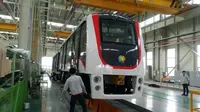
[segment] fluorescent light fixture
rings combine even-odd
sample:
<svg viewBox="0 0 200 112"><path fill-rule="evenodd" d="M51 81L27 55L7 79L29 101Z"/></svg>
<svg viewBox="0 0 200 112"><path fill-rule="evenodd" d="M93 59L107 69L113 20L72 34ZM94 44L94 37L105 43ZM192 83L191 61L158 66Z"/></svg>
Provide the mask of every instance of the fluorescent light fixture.
<svg viewBox="0 0 200 112"><path fill-rule="evenodd" d="M66 25L67 28L76 28L78 26L70 25Z"/></svg>
<svg viewBox="0 0 200 112"><path fill-rule="evenodd" d="M62 27L64 25L62 23L50 22L48 20L47 25L57 26L58 27Z"/></svg>
<svg viewBox="0 0 200 112"><path fill-rule="evenodd" d="M0 14L0 18L10 20L12 20L12 17L8 15L4 15ZM19 17L15 17L15 19L19 21Z"/></svg>
<svg viewBox="0 0 200 112"><path fill-rule="evenodd" d="M9 34L14 35L18 35L18 33L12 32L0 31L1 34Z"/></svg>
<svg viewBox="0 0 200 112"><path fill-rule="evenodd" d="M61 27L65 24L54 22L47 22L48 25L50 25L58 27ZM66 25L67 28L76 28L78 26L72 25Z"/></svg>
<svg viewBox="0 0 200 112"><path fill-rule="evenodd" d="M118 11L114 11L113 14L116 14L117 12Z"/></svg>
<svg viewBox="0 0 200 112"><path fill-rule="evenodd" d="M48 21L47 24L50 25L58 27L61 27L65 24L54 22L52 22ZM10 20L12 20L12 17L8 15L4 15L0 14L0 18ZM74 25L69 25L69 24L65 26L68 28L73 28L71 29L78 27ZM19 21L19 17L15 17L15 19Z"/></svg>
<svg viewBox="0 0 200 112"><path fill-rule="evenodd" d="M166 18L170 17L172 15L165 15Z"/></svg>
<svg viewBox="0 0 200 112"><path fill-rule="evenodd" d="M57 37L46 37L49 39L57 39ZM59 40L61 40L65 41L67 39L59 38Z"/></svg>

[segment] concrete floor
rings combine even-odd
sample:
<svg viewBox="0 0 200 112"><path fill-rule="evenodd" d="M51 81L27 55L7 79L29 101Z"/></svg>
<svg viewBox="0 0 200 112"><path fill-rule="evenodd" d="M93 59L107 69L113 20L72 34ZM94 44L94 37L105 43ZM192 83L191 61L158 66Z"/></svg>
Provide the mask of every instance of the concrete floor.
<svg viewBox="0 0 200 112"><path fill-rule="evenodd" d="M190 105L189 102L189 97L181 96L182 92L180 91L170 89L160 88L154 88L146 86L144 86L144 88L143 97L137 99L133 99L129 100L128 101L153 111L154 112L189 112ZM46 112L68 112L69 106L69 102L68 104L69 99L61 100L62 97L61 96L62 85L55 82L52 83L47 76L46 78L44 79L49 81L48 88L48 90L46 94ZM196 96L194 98L194 106L199 107L200 107L200 97ZM76 111L81 110L81 106L77 106Z"/></svg>
<svg viewBox="0 0 200 112"><path fill-rule="evenodd" d="M42 101L46 102L45 106L43 106L47 108L43 109L44 111L45 112L69 112L69 106L70 108L69 104L70 98L69 94L65 94L66 96L67 97L62 97L65 95L62 95L62 91L63 85L57 82L54 82L50 81L48 77L45 77L44 80L48 80L49 84L48 82L48 87L46 92L42 92L47 95L46 96L45 101L44 100ZM76 105L76 107L75 112L81 112L82 109L80 105Z"/></svg>
<svg viewBox="0 0 200 112"><path fill-rule="evenodd" d="M153 111L154 112L189 112L190 106L190 101L189 97L181 96L182 92L180 91L170 89L160 88L153 88L145 86L144 88L143 97L137 99L133 99L129 100L131 102L138 105ZM200 107L200 98L199 96L195 96L194 99L194 106L196 107Z"/></svg>

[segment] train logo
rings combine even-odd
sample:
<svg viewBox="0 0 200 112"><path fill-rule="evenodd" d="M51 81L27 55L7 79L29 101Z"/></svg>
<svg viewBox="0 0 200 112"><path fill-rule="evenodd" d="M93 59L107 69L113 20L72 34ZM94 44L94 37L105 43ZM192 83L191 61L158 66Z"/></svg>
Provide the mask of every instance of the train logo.
<svg viewBox="0 0 200 112"><path fill-rule="evenodd" d="M121 63L124 63L126 59L125 56L121 55L118 57L118 61Z"/></svg>

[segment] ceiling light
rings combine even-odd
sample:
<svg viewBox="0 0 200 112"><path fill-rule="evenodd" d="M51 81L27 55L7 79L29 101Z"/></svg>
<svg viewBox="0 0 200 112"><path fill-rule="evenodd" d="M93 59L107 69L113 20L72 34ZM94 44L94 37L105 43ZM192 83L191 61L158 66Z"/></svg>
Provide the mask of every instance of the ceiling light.
<svg viewBox="0 0 200 112"><path fill-rule="evenodd" d="M114 11L113 14L116 14L117 12L118 11Z"/></svg>
<svg viewBox="0 0 200 112"><path fill-rule="evenodd" d="M66 25L67 28L76 28L78 26L70 25Z"/></svg>
<svg viewBox="0 0 200 112"><path fill-rule="evenodd" d="M51 25L53 26L60 27L61 27L65 24L54 22L52 22L48 21L47 24L51 26ZM12 20L12 17L8 15L1 15L0 13L0 18L5 19ZM72 25L66 25L67 28L76 28L78 26ZM15 20L16 18L19 22L19 17L15 17ZM44 23L43 21L42 23Z"/></svg>
<svg viewBox="0 0 200 112"><path fill-rule="evenodd" d="M48 39L58 39L57 37L45 37ZM61 38L60 37L59 40L63 40L63 41L67 39Z"/></svg>
<svg viewBox="0 0 200 112"><path fill-rule="evenodd" d="M48 25L50 25L58 27L61 27L65 24L53 22L47 22ZM76 28L78 26L72 25L66 25L67 28Z"/></svg>
<svg viewBox="0 0 200 112"><path fill-rule="evenodd" d="M18 33L12 32L10 32L0 31L0 33L5 34L18 35Z"/></svg>
<svg viewBox="0 0 200 112"><path fill-rule="evenodd" d="M0 14L0 18L5 19L12 20L12 17L8 15L4 15ZM15 17L15 19L19 21L19 17Z"/></svg>
<svg viewBox="0 0 200 112"><path fill-rule="evenodd" d="M51 22L47 22L48 25L57 26L58 27L62 27L64 25L61 23Z"/></svg>

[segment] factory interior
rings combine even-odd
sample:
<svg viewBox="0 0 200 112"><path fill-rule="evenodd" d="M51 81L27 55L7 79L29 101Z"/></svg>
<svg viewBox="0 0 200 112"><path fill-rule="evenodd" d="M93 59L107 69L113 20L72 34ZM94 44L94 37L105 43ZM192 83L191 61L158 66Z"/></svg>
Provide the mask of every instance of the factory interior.
<svg viewBox="0 0 200 112"><path fill-rule="evenodd" d="M200 112L200 0L0 0L0 112L85 112L82 103L84 103L86 108L86 112ZM78 88L73 88L74 84L80 86L82 92L77 94L73 94L73 90L78 92ZM80 78L81 85L72 81L75 77ZM71 109L74 98L77 98L75 102L75 111ZM80 94L85 102L78 101ZM76 72L72 72L71 68L75 68Z"/></svg>

